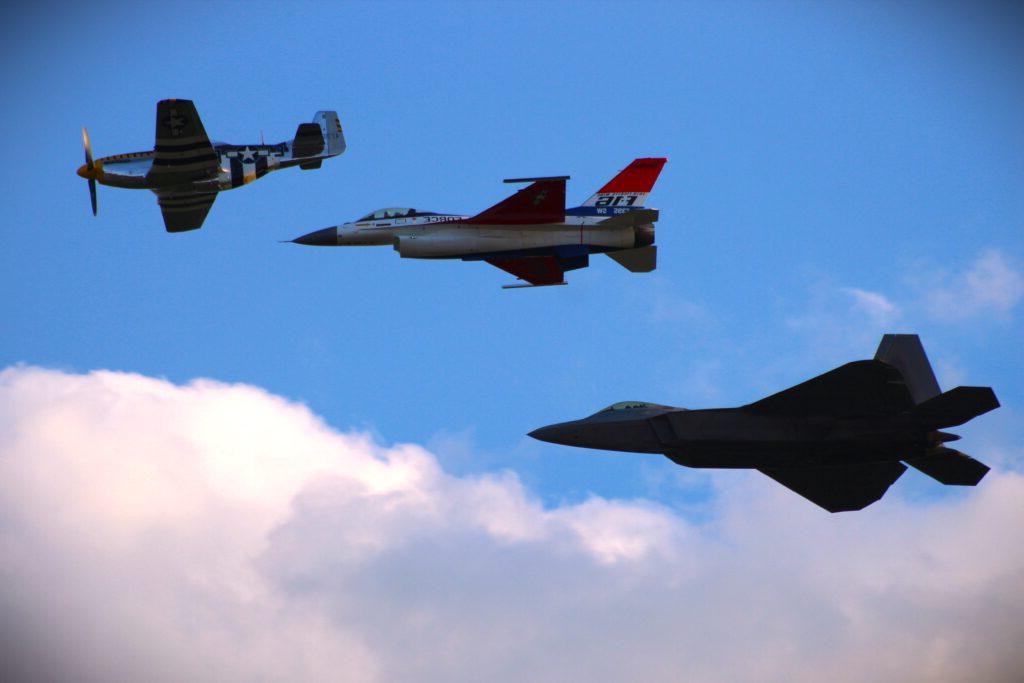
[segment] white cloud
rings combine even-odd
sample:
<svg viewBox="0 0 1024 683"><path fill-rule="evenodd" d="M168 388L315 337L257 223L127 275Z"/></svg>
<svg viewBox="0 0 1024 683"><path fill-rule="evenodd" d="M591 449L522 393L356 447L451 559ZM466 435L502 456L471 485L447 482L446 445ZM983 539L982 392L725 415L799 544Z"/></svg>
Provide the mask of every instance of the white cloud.
<svg viewBox="0 0 1024 683"><path fill-rule="evenodd" d="M882 294L857 288L847 287L842 290L852 297L856 308L868 316L874 325L888 325L897 320L900 314L898 307Z"/></svg>
<svg viewBox="0 0 1024 683"><path fill-rule="evenodd" d="M1024 545L1024 477L995 471L957 501L920 507L903 503L896 492L864 512L831 516L763 477L724 475L707 525L694 525L652 502L601 499L546 510L511 473L456 478L444 472L432 454L413 444L384 448L363 434L335 432L303 407L252 387L201 380L182 386L136 375L108 372L74 375L30 367L0 372L0 668L5 680L155 681L306 680L573 680L1002 681L1024 672Z"/></svg>
<svg viewBox="0 0 1024 683"><path fill-rule="evenodd" d="M787 327L797 335L792 338L808 345L804 352L792 356L802 360L817 359L822 362L836 364L870 356L882 335L892 331L902 323L902 309L884 294L856 287L842 287L829 280L815 282L810 291L810 300L801 304L801 312L786 319ZM793 361L787 358L778 360L784 365Z"/></svg>
<svg viewBox="0 0 1024 683"><path fill-rule="evenodd" d="M1019 266L997 249L986 249L960 274L939 273L931 277L922 278L923 299L928 312L937 319L959 321L967 318L994 315L1005 316L1013 310L1024 295L1024 277Z"/></svg>

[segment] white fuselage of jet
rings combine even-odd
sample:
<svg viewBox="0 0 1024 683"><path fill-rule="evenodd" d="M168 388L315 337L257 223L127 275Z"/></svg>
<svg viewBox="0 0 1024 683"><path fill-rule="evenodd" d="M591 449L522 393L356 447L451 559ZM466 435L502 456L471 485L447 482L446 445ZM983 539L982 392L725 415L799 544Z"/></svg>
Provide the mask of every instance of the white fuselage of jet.
<svg viewBox="0 0 1024 683"><path fill-rule="evenodd" d="M306 244L349 246L392 246L404 258L459 258L473 255L574 245L594 247L595 251L629 249L637 245L636 228L632 226L601 226L602 222L619 213L625 213L629 209L608 209L607 213L596 215L566 215L562 223L515 225L488 225L463 222L470 216L453 214L420 214L410 209L395 209L376 213L392 213L378 218L376 214L312 233L295 241ZM639 227L649 232L653 241L653 223Z"/></svg>

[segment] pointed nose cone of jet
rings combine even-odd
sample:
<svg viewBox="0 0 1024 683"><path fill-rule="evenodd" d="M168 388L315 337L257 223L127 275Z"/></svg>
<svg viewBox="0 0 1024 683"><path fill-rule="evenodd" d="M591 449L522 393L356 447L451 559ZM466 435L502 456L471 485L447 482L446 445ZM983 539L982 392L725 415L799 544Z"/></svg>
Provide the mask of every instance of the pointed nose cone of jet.
<svg viewBox="0 0 1024 683"><path fill-rule="evenodd" d="M579 437L577 424L572 422L549 425L533 430L527 435L533 438L546 442L564 445L574 445Z"/></svg>
<svg viewBox="0 0 1024 683"><path fill-rule="evenodd" d="M336 227L330 227L312 232L292 240L293 243L305 245L318 246L336 246L338 243L338 235Z"/></svg>

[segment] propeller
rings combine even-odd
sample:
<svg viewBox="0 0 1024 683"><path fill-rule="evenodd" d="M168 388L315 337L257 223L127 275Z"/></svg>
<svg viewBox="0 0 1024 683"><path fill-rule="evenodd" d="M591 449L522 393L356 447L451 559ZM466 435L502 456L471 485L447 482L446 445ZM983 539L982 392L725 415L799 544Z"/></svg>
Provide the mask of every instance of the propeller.
<svg viewBox="0 0 1024 683"><path fill-rule="evenodd" d="M93 216L97 215L97 194L95 176L95 167L92 156L90 140L86 128L83 126L82 131L83 141L85 153L86 169L88 173L87 177L89 188Z"/></svg>

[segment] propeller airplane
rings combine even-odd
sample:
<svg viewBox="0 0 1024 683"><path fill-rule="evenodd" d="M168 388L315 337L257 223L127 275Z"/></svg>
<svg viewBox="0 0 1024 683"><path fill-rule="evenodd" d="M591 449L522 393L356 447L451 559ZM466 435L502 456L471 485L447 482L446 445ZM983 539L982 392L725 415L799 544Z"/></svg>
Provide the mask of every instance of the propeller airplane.
<svg viewBox="0 0 1024 683"><path fill-rule="evenodd" d="M312 122L299 124L295 137L290 141L272 144L235 145L210 141L195 107L191 100L169 99L157 103L155 149L148 151L120 154L94 159L87 129L82 130L86 162L76 171L88 184L93 215L97 214L97 183L113 187L150 190L156 193L167 232L179 232L197 229L201 227L218 193L250 183L272 171L293 166L306 170L319 168L325 159L340 155L347 147L336 111L318 111Z"/></svg>

